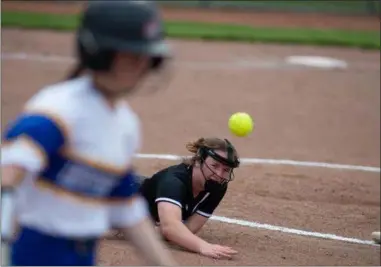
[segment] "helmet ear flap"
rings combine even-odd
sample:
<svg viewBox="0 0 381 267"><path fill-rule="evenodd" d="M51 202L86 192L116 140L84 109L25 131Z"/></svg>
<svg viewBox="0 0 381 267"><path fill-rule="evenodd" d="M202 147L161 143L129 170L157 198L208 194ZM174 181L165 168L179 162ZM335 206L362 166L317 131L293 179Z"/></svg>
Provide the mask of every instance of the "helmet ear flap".
<svg viewBox="0 0 381 267"><path fill-rule="evenodd" d="M100 49L99 45L93 33L89 30L84 28L80 28L77 32L77 42L87 54L92 55L94 55L98 53Z"/></svg>
<svg viewBox="0 0 381 267"><path fill-rule="evenodd" d="M115 51L109 50L100 50L93 54L94 53L89 53L83 45L83 44L79 42L78 45L78 52L80 60L85 67L96 71L106 71L110 69L114 59L115 55Z"/></svg>
<svg viewBox="0 0 381 267"><path fill-rule="evenodd" d="M99 71L106 71L110 69L115 56L115 51L111 50L100 49L98 44L96 40L91 32L85 29L80 29L77 34L77 49L80 59L84 66L92 70Z"/></svg>

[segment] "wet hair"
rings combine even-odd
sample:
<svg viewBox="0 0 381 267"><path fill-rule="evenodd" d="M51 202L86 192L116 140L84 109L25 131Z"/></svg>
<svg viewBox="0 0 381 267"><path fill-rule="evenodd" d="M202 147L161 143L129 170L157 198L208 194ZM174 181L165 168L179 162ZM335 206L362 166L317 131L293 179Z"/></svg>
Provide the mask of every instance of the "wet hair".
<svg viewBox="0 0 381 267"><path fill-rule="evenodd" d="M200 162L205 159L205 157L215 153L210 153L204 154L203 151L225 151L229 153L228 157L231 157L231 162L235 164L239 165L239 156L236 150L232 144L227 140L214 137L210 138L200 138L197 140L186 144L186 149L194 155L190 157L192 158L187 158L183 160L183 164L184 163L188 165L193 165L198 162Z"/></svg>

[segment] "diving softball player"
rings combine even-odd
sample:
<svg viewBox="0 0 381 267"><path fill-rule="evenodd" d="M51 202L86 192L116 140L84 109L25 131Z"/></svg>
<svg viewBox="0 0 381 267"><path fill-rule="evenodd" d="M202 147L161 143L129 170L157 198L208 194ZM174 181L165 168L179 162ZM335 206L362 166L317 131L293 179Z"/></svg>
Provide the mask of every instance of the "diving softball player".
<svg viewBox="0 0 381 267"><path fill-rule="evenodd" d="M229 184L234 178L233 172L240 165L238 154L235 148L227 139L213 138L201 138L186 145L188 151L193 153L192 158L186 159L181 163L167 167L158 171L150 178L140 177L141 183L140 190L142 195L148 203L151 216L164 238L168 241L187 250L212 258L231 258L238 252L229 247L217 244L212 244L201 238L197 234L212 215L226 194ZM110 235L121 237L124 235L114 231Z"/></svg>
<svg viewBox="0 0 381 267"><path fill-rule="evenodd" d="M237 152L232 144L227 140L216 138L201 138L196 141L187 144L187 149L194 154L191 159L187 159L183 162L169 167L159 171L150 178L143 181L140 190L149 205L150 213L160 230L165 239L187 250L212 258L231 258L238 252L230 247L217 244L210 243L196 235L206 223L220 203L227 191L228 185L234 176L234 169L239 168L239 160Z"/></svg>
<svg viewBox="0 0 381 267"><path fill-rule="evenodd" d="M153 5L134 1L120 1L94 1L87 6L77 33L78 65L68 80L45 87L28 101L22 113L8 128L3 137L3 145L1 151L2 184L1 193L1 215L2 265L47 266L94 265L97 241L112 227L124 228L134 244L152 265L176 265L155 232L145 201L139 194L139 188L130 162L141 144L139 118L121 98L132 91L148 72L161 68L167 56L167 52L157 8Z"/></svg>

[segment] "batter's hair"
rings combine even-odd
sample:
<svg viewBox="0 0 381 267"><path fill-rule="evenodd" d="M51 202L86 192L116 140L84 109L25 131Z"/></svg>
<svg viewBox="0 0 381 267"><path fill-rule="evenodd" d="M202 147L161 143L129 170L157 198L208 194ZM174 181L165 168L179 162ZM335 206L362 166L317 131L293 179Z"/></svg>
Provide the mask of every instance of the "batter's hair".
<svg viewBox="0 0 381 267"><path fill-rule="evenodd" d="M85 72L86 68L82 62L79 62L69 73L66 78L67 80L71 80L77 78L83 74Z"/></svg>
<svg viewBox="0 0 381 267"><path fill-rule="evenodd" d="M190 152L194 154L191 158L185 158L182 162L188 165L193 165L201 160L200 149L205 148L216 150L225 151L227 151L229 145L225 140L215 137L212 137L208 138L200 138L197 140L192 142L188 142L186 145L186 149ZM233 152L233 159L238 161L239 157L239 156L235 148L233 147L232 146Z"/></svg>

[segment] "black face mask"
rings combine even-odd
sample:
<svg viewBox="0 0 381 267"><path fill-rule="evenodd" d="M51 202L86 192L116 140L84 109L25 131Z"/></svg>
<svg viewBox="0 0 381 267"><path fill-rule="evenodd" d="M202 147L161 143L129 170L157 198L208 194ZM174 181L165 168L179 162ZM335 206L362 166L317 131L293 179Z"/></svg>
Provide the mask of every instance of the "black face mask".
<svg viewBox="0 0 381 267"><path fill-rule="evenodd" d="M211 179L209 179L205 181L205 183L204 187L205 191L211 192L220 190L224 185L218 182Z"/></svg>

